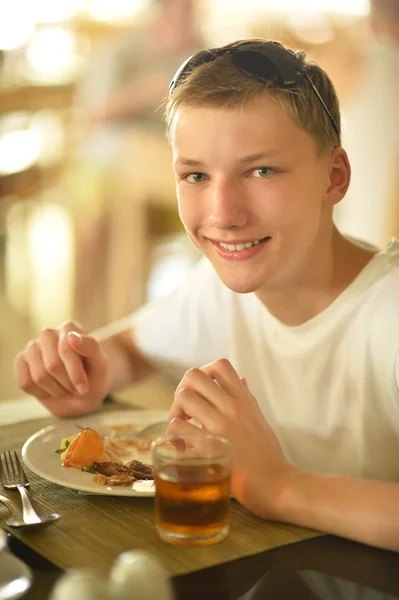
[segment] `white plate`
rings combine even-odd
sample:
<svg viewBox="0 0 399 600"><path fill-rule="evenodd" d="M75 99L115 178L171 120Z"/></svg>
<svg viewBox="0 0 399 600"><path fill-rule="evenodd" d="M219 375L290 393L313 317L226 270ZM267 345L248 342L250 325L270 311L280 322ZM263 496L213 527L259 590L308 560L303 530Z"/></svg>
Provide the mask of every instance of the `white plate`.
<svg viewBox="0 0 399 600"><path fill-rule="evenodd" d="M15 600L18 598L22 597L31 586L32 580L32 574L29 568L22 561L11 554L7 550L3 550L0 554L0 600Z"/></svg>
<svg viewBox="0 0 399 600"><path fill-rule="evenodd" d="M22 449L22 457L27 467L42 478L62 486L78 490L82 492L115 496L154 496L155 490L153 481L137 481L130 487L112 487L100 486L93 481L93 474L81 471L74 468L65 468L61 466L60 456L54 451L60 446L61 439L77 433L76 424L83 427L89 427L106 433L106 426L129 424L141 427L154 422L168 419L168 413L155 411L140 411L136 410L111 413L104 413L60 421L59 423L44 428L36 433L27 440ZM150 462L150 454L138 453L133 457L146 463Z"/></svg>

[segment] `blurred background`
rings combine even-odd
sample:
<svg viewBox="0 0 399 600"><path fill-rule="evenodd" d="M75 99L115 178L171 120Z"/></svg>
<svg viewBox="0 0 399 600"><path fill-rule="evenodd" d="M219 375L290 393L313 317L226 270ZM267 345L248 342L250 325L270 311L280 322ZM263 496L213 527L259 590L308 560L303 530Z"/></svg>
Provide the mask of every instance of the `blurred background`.
<svg viewBox="0 0 399 600"><path fill-rule="evenodd" d="M399 0L162 0L14 0L0 5L0 401L20 395L12 374L13 357L45 325L53 328L67 318L77 318L89 331L127 314L147 300L163 294L176 285L199 256L186 240L177 215L170 152L163 133L162 108L169 81L184 58L204 46L220 45L244 37L268 37L305 51L328 71L338 91L343 115L343 142L353 165L353 181L350 191L335 216L343 231L382 246L399 233Z"/></svg>

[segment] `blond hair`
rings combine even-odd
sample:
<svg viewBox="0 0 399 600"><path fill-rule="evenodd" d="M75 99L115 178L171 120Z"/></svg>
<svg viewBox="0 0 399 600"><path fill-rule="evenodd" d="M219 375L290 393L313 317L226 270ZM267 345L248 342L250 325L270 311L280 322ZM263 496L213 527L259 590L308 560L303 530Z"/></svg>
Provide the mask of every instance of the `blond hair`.
<svg viewBox="0 0 399 600"><path fill-rule="evenodd" d="M330 149L340 145L340 141L323 106L306 78L291 88L278 88L272 81L266 82L256 80L239 71L233 62L231 54L227 53L210 62L201 64L180 81L167 101L165 112L166 129L168 136L175 115L179 108L184 106L197 107L210 106L214 107L235 108L245 106L248 102L266 94L274 99L291 119L314 138L320 151ZM294 54L299 61L302 68L310 78L324 101L336 123L340 134L340 117L339 102L333 84L324 70L318 65L312 62L307 62L305 53L289 50L280 44L282 48ZM223 48L234 48L250 42L258 43L266 40L244 40L229 44Z"/></svg>

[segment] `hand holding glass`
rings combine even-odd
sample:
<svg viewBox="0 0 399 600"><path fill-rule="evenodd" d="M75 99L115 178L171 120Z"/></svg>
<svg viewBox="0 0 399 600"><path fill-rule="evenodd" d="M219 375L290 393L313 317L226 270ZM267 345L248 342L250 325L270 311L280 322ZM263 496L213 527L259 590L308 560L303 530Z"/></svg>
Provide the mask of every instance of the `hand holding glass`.
<svg viewBox="0 0 399 600"><path fill-rule="evenodd" d="M157 531L161 538L172 543L186 545L207 545L215 543L225 538L229 530L230 486L233 453L234 447L227 439L207 434L194 434L180 437L168 436L156 439L152 446L153 463L156 492L155 502Z"/></svg>

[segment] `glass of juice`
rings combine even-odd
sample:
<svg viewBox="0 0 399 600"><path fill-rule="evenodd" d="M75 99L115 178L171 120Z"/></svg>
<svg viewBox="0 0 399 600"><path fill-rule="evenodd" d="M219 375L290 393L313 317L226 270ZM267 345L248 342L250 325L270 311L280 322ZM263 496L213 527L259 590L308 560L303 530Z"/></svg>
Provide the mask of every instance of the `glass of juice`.
<svg viewBox="0 0 399 600"><path fill-rule="evenodd" d="M227 439L207 434L194 434L180 437L168 436L156 439L152 445L152 453L156 491L155 500L157 532L162 539L175 544L196 546L213 544L225 538L229 530L229 517L232 462L234 447Z"/></svg>

